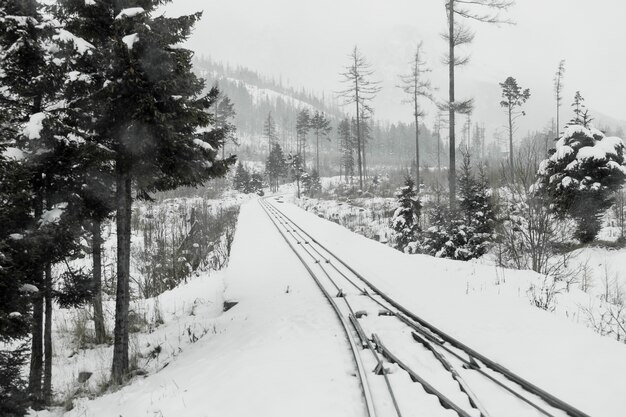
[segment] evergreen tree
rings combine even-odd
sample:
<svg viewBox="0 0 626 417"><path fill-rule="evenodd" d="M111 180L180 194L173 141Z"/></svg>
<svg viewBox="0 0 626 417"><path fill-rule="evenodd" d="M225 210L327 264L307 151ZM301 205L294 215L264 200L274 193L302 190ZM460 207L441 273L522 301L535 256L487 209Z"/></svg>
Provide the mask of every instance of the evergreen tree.
<svg viewBox="0 0 626 417"><path fill-rule="evenodd" d="M278 140L276 125L270 111L264 123L263 134L267 139L268 143L268 152L271 153L273 146Z"/></svg>
<svg viewBox="0 0 626 417"><path fill-rule="evenodd" d="M553 84L554 82L554 89L556 104L556 133L560 132L560 109L563 97L562 98L562 94L564 87L564 83L563 81L565 73L565 60L560 60L559 65L554 77Z"/></svg>
<svg viewBox="0 0 626 417"><path fill-rule="evenodd" d="M417 191L415 187L415 183L408 175L405 180L404 186L398 189L395 194L397 204L397 208L394 212L391 222L392 227L396 233L394 239L394 247L399 250L404 252L410 243L416 240L417 234L419 230L419 220L421 209L421 204L417 195Z"/></svg>
<svg viewBox="0 0 626 417"><path fill-rule="evenodd" d="M330 140L329 136L328 136L332 129L330 125L330 121L326 117L323 112L316 111L314 116L310 119L310 126L316 139L316 171L319 172L319 141L320 137Z"/></svg>
<svg viewBox="0 0 626 417"><path fill-rule="evenodd" d="M444 62L448 65L449 79L449 90L448 101L440 109L448 111L449 145L449 170L448 175L450 208L454 210L456 203L456 151L457 147L456 140L456 126L455 117L457 113L466 114L470 111L473 105L473 99L459 101L456 97L455 73L456 67L467 64L469 57L459 57L456 48L473 43L474 34L458 20L463 19L470 19L476 21L495 24L503 22L498 13L507 10L516 3L512 0L475 0L471 1L457 0L445 0L445 6L447 17L447 30L443 37L448 44L448 52Z"/></svg>
<svg viewBox="0 0 626 417"><path fill-rule="evenodd" d="M530 97L530 89L521 89L514 77L508 77L504 83L500 83L500 87L502 88L502 96L503 100L500 103L501 107L505 108L508 116L509 148L509 161L511 173L511 179L514 179L513 146L513 136L515 129L515 122L517 118L525 115L525 112L520 109Z"/></svg>
<svg viewBox="0 0 626 417"><path fill-rule="evenodd" d="M491 197L486 175L481 168L478 178L472 172L469 154L465 154L461 171L458 179L457 196L459 204L455 211L451 211L441 203L440 192L429 207L430 226L422 236L419 242L419 250L423 253L429 254L433 256L466 261L484 255L494 239L495 221L495 209Z"/></svg>
<svg viewBox="0 0 626 417"><path fill-rule="evenodd" d="M338 131L340 150L341 155L340 164L340 171L342 168L346 179L354 175L354 157L353 148L354 150L353 138L350 121L346 118L340 122L337 129Z"/></svg>
<svg viewBox="0 0 626 417"><path fill-rule="evenodd" d="M415 126L415 149L416 171L416 187L418 194L420 190L420 163L419 130L419 119L425 115L420 105L420 101L422 97L431 98L431 82L423 76L431 70L426 67L426 63L423 58L422 49L423 45L421 41L417 46L410 64L410 74L400 76L401 85L399 86L409 98L404 101L412 106Z"/></svg>
<svg viewBox="0 0 626 417"><path fill-rule="evenodd" d="M303 193L309 197L313 197L317 196L321 193L322 189L319 173L314 168L310 174L306 174L302 176L303 189Z"/></svg>
<svg viewBox="0 0 626 417"><path fill-rule="evenodd" d="M249 188L250 192L255 193L261 196L263 196L264 195L263 190L263 177L260 173L256 172L254 172L250 177Z"/></svg>
<svg viewBox="0 0 626 417"><path fill-rule="evenodd" d="M304 108L298 112L296 123L297 145L297 149L296 153L301 155L301 159L302 167L306 167L306 159L307 137L309 131L311 127L311 117L308 108Z"/></svg>
<svg viewBox="0 0 626 417"><path fill-rule="evenodd" d="M236 167L235 173L233 181L233 188L238 191L243 192L247 192L249 187L250 179L250 174L246 169L240 161Z"/></svg>
<svg viewBox="0 0 626 417"><path fill-rule="evenodd" d="M155 0L120 4L112 2L87 2L75 0L65 0L61 2L60 14L73 21L75 35L94 48L94 54L99 63L90 74L94 91L86 105L92 107L88 113L96 115L92 138L100 148L107 151L107 160L114 168L117 235L117 284L112 379L114 383L121 383L128 375L128 326L130 247L130 216L133 199L148 197L151 192L170 189L183 185L192 186L198 185L213 177L223 175L234 160L234 156L221 161L216 158L219 147L224 145L224 129L209 129L216 122L209 110L215 103L220 92L214 88L203 96L204 82L193 74L191 62L192 52L176 45L187 40L193 26L200 18L200 13L176 18L155 15L155 11L164 2Z"/></svg>
<svg viewBox="0 0 626 417"><path fill-rule="evenodd" d="M356 117L355 126L355 130L357 157L357 165L359 177L359 187L363 190L364 165L365 149L362 129L363 127L363 116L373 112L371 102L380 90L379 83L371 80L370 78L373 74L371 66L355 45L350 57L350 62L342 76L342 82L346 84L346 89L338 93L346 105L354 104Z"/></svg>
<svg viewBox="0 0 626 417"><path fill-rule="evenodd" d="M288 159L288 167L291 173L292 178L296 181L297 189L297 198L300 198L301 188L301 184L304 173L305 174L302 157L298 154L294 155L290 155Z"/></svg>
<svg viewBox="0 0 626 417"><path fill-rule="evenodd" d="M278 189L280 179L287 175L288 166L284 155L282 149L278 143L274 143L271 151L266 161L266 172L269 179L269 183L271 191L276 192Z"/></svg>
<svg viewBox="0 0 626 417"><path fill-rule="evenodd" d="M577 225L575 236L581 243L592 242L601 228L600 216L614 203L615 194L622 186L626 178L626 165L623 140L616 137L606 137L603 133L589 125L590 118L582 102L582 98L578 92L574 103L575 117L564 130L563 134L556 143L556 147L550 151L550 156L540 164L535 191L549 201L555 213L562 217L569 216L575 220Z"/></svg>
<svg viewBox="0 0 626 417"><path fill-rule="evenodd" d="M235 117L236 113L234 105L228 96L223 96L221 95L215 106L215 119L216 127L220 129L224 129L225 133L224 146L222 146L222 159L225 159L225 145L229 142L238 147L239 143L235 135L236 129L235 125L230 121Z"/></svg>

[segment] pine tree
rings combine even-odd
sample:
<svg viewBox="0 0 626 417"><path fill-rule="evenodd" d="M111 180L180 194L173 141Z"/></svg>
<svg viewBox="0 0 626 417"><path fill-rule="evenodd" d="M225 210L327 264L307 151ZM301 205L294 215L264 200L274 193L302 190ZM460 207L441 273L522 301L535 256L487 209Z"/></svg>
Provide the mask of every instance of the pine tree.
<svg viewBox="0 0 626 417"><path fill-rule="evenodd" d="M263 177L260 173L256 172L254 172L250 177L249 185L249 189L251 193L255 193L261 196L263 196L264 195L263 190Z"/></svg>
<svg viewBox="0 0 626 417"><path fill-rule="evenodd" d="M338 133L341 157L340 164L340 170L343 169L346 180L354 175L354 157L353 148L354 150L353 134L350 122L348 119L343 119L337 127Z"/></svg>
<svg viewBox="0 0 626 417"><path fill-rule="evenodd" d="M560 108L562 104L562 94L564 87L563 79L565 74L565 60L560 60L559 65L554 77L554 89L556 104L556 129L557 135L560 131Z"/></svg>
<svg viewBox="0 0 626 417"><path fill-rule="evenodd" d="M310 119L310 127L314 134L316 139L316 169L319 173L319 141L320 137L325 138L330 141L329 134L332 129L330 125L330 121L326 117L323 112L316 111L314 116Z"/></svg>
<svg viewBox="0 0 626 417"><path fill-rule="evenodd" d="M314 168L310 174L303 175L303 190L304 194L310 197L316 197L321 193L322 189L319 173Z"/></svg>
<svg viewBox="0 0 626 417"><path fill-rule="evenodd" d="M420 190L420 158L419 135L419 119L426 114L420 106L420 100L425 97L431 99L431 92L432 88L430 80L425 79L424 75L431 71L426 66L426 61L424 60L422 50L423 44L421 41L417 46L410 64L410 74L400 76L401 85L399 87L410 98L404 101L412 106L415 128L415 148L416 170L416 187L418 194Z"/></svg>
<svg viewBox="0 0 626 417"><path fill-rule="evenodd" d="M306 167L306 159L307 137L309 131L311 127L311 117L308 108L304 108L298 112L296 123L297 147L296 153L301 156L302 168Z"/></svg>
<svg viewBox="0 0 626 417"><path fill-rule="evenodd" d="M473 105L473 99L461 101L456 100L455 71L457 67L469 63L469 57L459 57L456 53L459 46L471 44L475 36L469 29L458 22L457 19L469 19L480 22L496 24L509 21L501 19L499 13L507 10L514 5L514 0L475 0L471 1L455 0L445 0L445 6L447 17L447 31L442 38L448 42L448 53L445 60L449 71L449 91L448 102L440 109L448 111L449 137L449 167L448 178L450 194L450 208L454 210L456 194L456 128L455 118L456 113L465 114L470 111Z"/></svg>
<svg viewBox="0 0 626 417"><path fill-rule="evenodd" d="M520 109L530 97L530 89L521 89L514 77L508 77L505 82L500 84L503 99L500 103L501 107L505 108L507 113L508 119L509 145L509 162L511 173L511 179L514 179L513 146L513 136L515 129L515 122L517 118L525 115L525 112Z"/></svg>
<svg viewBox="0 0 626 417"><path fill-rule="evenodd" d="M233 181L233 188L238 191L243 192L247 192L249 187L250 179L250 174L246 169L240 161L236 167L235 173Z"/></svg>
<svg viewBox="0 0 626 417"><path fill-rule="evenodd" d="M341 74L343 78L342 82L346 84L346 89L338 93L346 105L355 104L355 130L357 157L357 165L359 177L359 183L360 189L363 189L364 166L364 147L362 130L363 126L363 116L373 112L371 102L380 90L379 83L371 80L370 78L373 74L371 66L355 45L350 57L350 63L346 68L345 72Z"/></svg>
<svg viewBox="0 0 626 417"><path fill-rule="evenodd" d="M429 254L433 256L466 261L484 255L494 239L495 219L495 212L485 172L481 169L478 178L472 172L469 154L465 154L461 171L458 179L457 196L459 203L457 208L453 212L443 205L440 192L436 193L436 198L429 206L430 227L423 233L419 243L419 250L423 253Z"/></svg>
<svg viewBox="0 0 626 417"><path fill-rule="evenodd" d="M128 326L130 247L130 216L133 199L133 189L139 198L148 197L151 192L170 189L183 185L192 186L198 185L213 177L223 175L234 160L234 156L221 161L216 158L219 147L224 146L224 129L209 129L216 122L210 111L220 92L215 88L203 96L204 82L193 74L191 62L192 52L176 45L187 39L200 14L170 18L154 14L162 2L155 0L142 1L139 8L122 8L136 5L107 2L88 3L76 0L61 1L61 14L73 20L75 35L94 47L94 54L99 63L90 75L95 91L85 105L92 106L87 113L97 115L93 128L95 133L91 140L108 153L107 160L114 167L117 238L117 284L112 377L113 384L122 382L128 374Z"/></svg>
<svg viewBox="0 0 626 417"><path fill-rule="evenodd" d="M397 206L392 218L391 223L393 229L396 233L394 239L394 247L399 250L404 252L410 243L416 240L419 229L419 219L421 211L421 204L418 197L415 183L408 175L405 180L404 186L398 189L395 194Z"/></svg>
<svg viewBox="0 0 626 417"><path fill-rule="evenodd" d="M225 145L229 142L238 147L239 143L236 136L235 137L236 128L231 119L235 117L236 113L234 105L228 96L223 96L221 94L215 106L215 123L217 128L224 129L225 133L224 146L222 146L222 159L225 159Z"/></svg>
<svg viewBox="0 0 626 417"><path fill-rule="evenodd" d="M569 216L577 222L575 237L582 243L588 243L594 240L601 227L600 216L614 204L615 194L621 187L626 179L626 165L623 140L616 137L607 137L588 123L591 119L583 104L582 96L577 92L574 104L575 117L565 129L561 137L556 143L556 148L550 151L550 156L540 164L535 190L541 196L549 201L555 213L562 217Z"/></svg>
<svg viewBox="0 0 626 417"><path fill-rule="evenodd" d="M291 177L296 181L297 189L297 198L300 198L301 190L301 186L302 178L305 173L303 162L299 153L294 155L289 155L287 163L288 163L288 168L291 173Z"/></svg>
<svg viewBox="0 0 626 417"><path fill-rule="evenodd" d="M274 143L271 151L266 161L266 172L269 179L269 183L271 191L276 192L278 189L280 179L286 176L288 168L286 160L282 150L279 144Z"/></svg>
<svg viewBox="0 0 626 417"><path fill-rule="evenodd" d="M8 125L20 127L3 129L2 143L12 143L24 157L19 168L27 181L31 216L28 223L23 223L21 244L29 259L13 258L14 268L24 271L39 291L33 293L32 336L29 386L33 407L37 409L51 400L52 345L51 340L53 287L51 265L71 255L81 232L77 200L74 192L78 187L76 162L83 155L81 143L59 135L58 122L53 115L60 101L59 90L62 80L63 61L53 61L49 44L56 38L66 38L67 33L60 30L56 35L50 20L40 13L40 5L35 1L7 1L0 6L0 43L1 65L0 88Z"/></svg>
<svg viewBox="0 0 626 417"><path fill-rule="evenodd" d="M277 134L277 130L275 122L270 111L267 117L264 122L263 134L266 138L268 142L268 154L272 152L273 146L277 141L278 137Z"/></svg>

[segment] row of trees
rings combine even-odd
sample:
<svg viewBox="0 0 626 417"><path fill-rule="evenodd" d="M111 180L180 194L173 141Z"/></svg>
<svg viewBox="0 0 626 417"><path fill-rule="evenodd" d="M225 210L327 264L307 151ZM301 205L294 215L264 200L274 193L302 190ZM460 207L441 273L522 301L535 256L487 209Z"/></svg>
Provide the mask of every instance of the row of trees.
<svg viewBox="0 0 626 417"><path fill-rule="evenodd" d="M500 167L499 183L497 187L490 187L485 167L479 166L477 176L472 173L469 154L465 154L461 171L457 181L457 207L452 210L441 203L443 192L438 184L433 185L427 207L425 219L421 219L423 211L414 183L410 178L397 193L397 208L390 224L396 232L394 240L396 249L413 253L424 253L440 257L465 260L484 255L490 246L495 244L501 264L522 269L527 268L546 274L557 275L563 273L563 264L553 260L560 247L570 236L585 244L594 240L600 231L602 216L614 205L626 179L626 164L624 143L621 138L608 136L591 126L591 118L578 92L573 106L575 116L566 126L554 149L545 156L543 144L538 141L528 142L519 148L514 157ZM570 235L566 226L573 223L573 229Z"/></svg>
<svg viewBox="0 0 626 417"><path fill-rule="evenodd" d="M185 186L195 186L226 173L235 158L220 159L216 156L230 130L228 123L215 127L215 115L210 110L220 94L216 87L205 94L205 83L191 72L192 51L179 47L188 37L200 14L171 18L155 13L162 1L127 2L62 0L45 7L36 0L7 0L0 5L0 202L0 218L4 222L0 236L0 341L18 341L31 334L29 388L31 404L36 408L50 402L52 394L52 353L51 332L53 297L62 302L81 302L88 300L93 304L97 341L105 339L100 292L100 224L114 214L117 232L117 283L113 356L111 382L121 384L129 374L128 330L131 208L134 199L150 198L150 193ZM1 363L12 365L0 379L3 384L0 415L20 414L22 381L12 373L23 359L23 350L0 352ZM93 253L93 269L90 275L69 271L62 283L55 283L51 265L81 256L85 249ZM90 249L79 245L85 236L90 242Z"/></svg>

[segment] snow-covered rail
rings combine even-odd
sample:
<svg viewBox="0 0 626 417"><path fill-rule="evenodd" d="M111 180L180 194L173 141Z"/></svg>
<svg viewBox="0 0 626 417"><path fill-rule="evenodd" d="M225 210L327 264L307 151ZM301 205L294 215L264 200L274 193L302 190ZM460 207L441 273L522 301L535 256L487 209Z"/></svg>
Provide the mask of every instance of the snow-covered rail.
<svg viewBox="0 0 626 417"><path fill-rule="evenodd" d="M588 415L554 396L472 349L406 309L375 286L362 275L305 231L266 198L260 203L272 221L332 305L344 328L353 352L363 390L368 415L403 415L401 413L433 416L488 417L504 416L589 417ZM417 382L424 390L407 389L407 381ZM367 365L372 367L372 371L364 371Z"/></svg>

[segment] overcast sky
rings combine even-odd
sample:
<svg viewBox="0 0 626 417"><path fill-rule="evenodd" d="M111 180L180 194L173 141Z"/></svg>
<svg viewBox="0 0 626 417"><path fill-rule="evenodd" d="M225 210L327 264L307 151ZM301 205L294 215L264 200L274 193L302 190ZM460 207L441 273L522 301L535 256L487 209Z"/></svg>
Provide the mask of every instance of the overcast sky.
<svg viewBox="0 0 626 417"><path fill-rule="evenodd" d="M198 24L189 46L200 54L211 56L215 60L246 66L267 75L280 77L291 85L325 93L328 97L341 88L338 74L347 63L347 56L354 45L358 45L372 65L384 88L374 105L377 117L393 121L411 119L411 109L400 104L401 93L396 87L398 74L406 71L411 54L417 42L423 40L427 58L433 70L432 79L442 97L447 95L446 69L440 61L446 46L438 35L446 28L444 0L231 0L217 1L195 0L175 0L168 8L171 15L204 10L203 20ZM565 96L565 113L576 90L581 90L589 107L621 120L626 120L626 78L626 3L620 0L519 0L507 15L516 22L516 26L470 23L477 36L468 50L471 54L471 62L457 73L460 96L480 95L485 85L496 85L508 76L514 76L522 86L531 88L532 97L527 107L534 122L551 118L552 80L560 59L566 59ZM477 97L479 107L485 98ZM490 96L489 101L499 100Z"/></svg>

